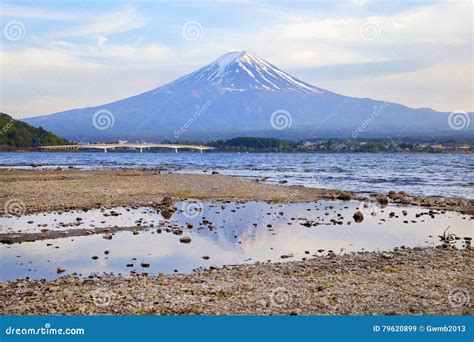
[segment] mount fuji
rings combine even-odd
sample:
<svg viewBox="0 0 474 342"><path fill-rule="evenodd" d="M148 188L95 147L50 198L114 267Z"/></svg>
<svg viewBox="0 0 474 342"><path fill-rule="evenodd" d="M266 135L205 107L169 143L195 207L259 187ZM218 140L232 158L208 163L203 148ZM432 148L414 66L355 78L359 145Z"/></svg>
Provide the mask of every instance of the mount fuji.
<svg viewBox="0 0 474 342"><path fill-rule="evenodd" d="M69 110L53 114L25 119L27 123L49 130L65 138L76 141L107 141L121 139L133 141L141 139L151 141L196 139L205 140L228 138L245 135L250 136L268 136L299 139L319 137L331 137L354 138L358 137L419 136L473 134L472 128L459 131L451 129L448 123L448 113L437 112L427 108L414 109L398 104L364 98L355 98L341 95L312 85L297 79L252 53L243 51L227 53L208 65L165 85L138 95L100 106Z"/></svg>

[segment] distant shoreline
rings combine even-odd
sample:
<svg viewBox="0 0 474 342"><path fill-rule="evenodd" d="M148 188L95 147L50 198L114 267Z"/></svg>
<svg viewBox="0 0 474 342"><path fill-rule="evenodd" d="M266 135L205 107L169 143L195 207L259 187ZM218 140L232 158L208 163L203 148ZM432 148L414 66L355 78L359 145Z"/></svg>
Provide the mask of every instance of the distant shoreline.
<svg viewBox="0 0 474 342"><path fill-rule="evenodd" d="M233 151L218 150L214 151L207 151L204 153L245 153L266 154L277 153L282 154L286 153L291 154L299 153L310 154L461 154L461 155L474 153L474 150L462 151L372 151L374 152L368 151ZM14 149L10 148L4 148L0 147L0 152L19 153L35 152L42 153L103 153L102 151L90 150L50 150L46 151L39 148L18 148ZM122 151L110 151L107 153L138 153L138 152L127 150ZM146 151L143 153L175 153L170 151L159 150L161 151ZM192 151L181 151L178 153L189 153ZM199 153L195 151L191 153Z"/></svg>
<svg viewBox="0 0 474 342"><path fill-rule="evenodd" d="M176 141L164 140L161 147L165 147L173 149L175 145L182 151L186 151L185 146L196 148L203 147L211 149L205 153L216 152L267 153L276 152L299 153L471 153L474 149L474 139L463 138L430 139L402 138L395 140L384 138L371 138L343 139L339 138L287 140L278 138L256 137L238 137L230 139L206 141L180 140ZM120 151L140 150L141 152L150 151L163 151L163 149L148 142L131 142L119 140L120 141L107 141L99 143L79 144L81 149L85 151L103 152L103 145L111 145L108 152L112 152L112 147ZM0 151L41 151L41 146L21 147L1 145ZM65 146L59 143L58 150L64 151L62 145L68 149L73 146ZM47 144L43 147L56 145Z"/></svg>

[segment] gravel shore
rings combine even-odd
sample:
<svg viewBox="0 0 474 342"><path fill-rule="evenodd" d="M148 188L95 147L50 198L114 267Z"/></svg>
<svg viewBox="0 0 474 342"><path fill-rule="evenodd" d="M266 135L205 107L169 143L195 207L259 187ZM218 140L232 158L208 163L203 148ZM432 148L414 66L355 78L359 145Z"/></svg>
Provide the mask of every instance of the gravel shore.
<svg viewBox="0 0 474 342"><path fill-rule="evenodd" d="M402 249L391 252L358 253L339 256L333 255L289 263L260 263L253 265L229 266L218 269L203 270L187 275L160 275L156 276L108 277L89 279L79 279L69 276L54 281L28 280L9 281L0 283L0 312L5 315L54 314L174 315L227 315L231 314L266 315L393 315L397 314L418 315L473 315L473 310L470 297L473 293L472 250L457 250L441 248L426 248Z"/></svg>
<svg viewBox="0 0 474 342"><path fill-rule="evenodd" d="M450 248L448 243L447 248L401 248L391 252L365 252L342 255L331 254L302 261L232 266L197 271L191 274L115 276L80 279L69 276L52 281L40 280L21 280L0 282L0 313L6 315L33 314L160 314L164 315L193 314L226 315L230 314L275 315L299 314L303 315L392 314L468 315L473 313L470 297L473 293L472 250L458 250ZM22 215L28 213L123 206L150 206L154 208L167 207L166 201L193 199L230 201L313 202L322 199L363 200L362 196L339 190L270 185L263 182L221 175L169 174L154 170L117 170L95 171L59 170L39 171L0 169L0 214ZM387 194L374 194L370 199L381 204L415 205L474 214L474 200L440 197L417 197L401 192L392 191ZM2 242L11 243L94 234L114 233L111 227L88 230L70 230L61 232L21 233L7 233L2 235ZM116 231L142 229L137 227L115 227Z"/></svg>
<svg viewBox="0 0 474 342"><path fill-rule="evenodd" d="M94 171L59 170L38 171L5 169L0 171L0 203L5 203L9 200L15 199L21 201L24 205L24 213L28 213L57 210L95 208L103 206L111 206L154 205L159 204L163 196L167 195L171 196L176 200L189 198L211 200L257 200L283 202L315 201L321 199L346 199L357 198L354 194L338 190L306 188L301 186L283 186L271 185L241 178L219 175L177 174L163 173L151 170L116 170ZM4 213L4 204L0 208L0 214Z"/></svg>
<svg viewBox="0 0 474 342"><path fill-rule="evenodd" d="M300 186L278 186L252 180L216 174L210 175L162 173L158 170L104 170L100 171L58 170L33 170L1 169L0 175L0 215L5 213L6 204L12 200L12 206L19 210L20 214L58 210L98 208L104 206L155 206L167 194L177 200L189 198L207 200L255 200L279 202L309 202L324 199L336 199L347 200L361 198L355 194L341 190L308 188ZM402 205L416 205L445 210L452 210L474 215L474 200L445 197L417 197L401 192L393 192L381 199L382 203L389 200Z"/></svg>

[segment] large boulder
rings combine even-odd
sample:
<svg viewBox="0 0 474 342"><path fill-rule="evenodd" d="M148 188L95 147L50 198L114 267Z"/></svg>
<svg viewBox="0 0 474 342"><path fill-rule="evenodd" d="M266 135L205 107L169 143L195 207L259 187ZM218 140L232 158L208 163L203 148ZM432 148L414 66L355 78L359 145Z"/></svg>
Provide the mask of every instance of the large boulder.
<svg viewBox="0 0 474 342"><path fill-rule="evenodd" d="M394 200L398 198L398 195L396 191L391 190L390 192L389 190L388 197L393 200Z"/></svg>
<svg viewBox="0 0 474 342"><path fill-rule="evenodd" d="M388 205L389 199L385 194L381 193L376 197L377 202L381 205L384 206Z"/></svg>
<svg viewBox="0 0 474 342"><path fill-rule="evenodd" d="M413 198L409 196L403 196L400 201L403 204L413 204L414 202L414 198Z"/></svg>

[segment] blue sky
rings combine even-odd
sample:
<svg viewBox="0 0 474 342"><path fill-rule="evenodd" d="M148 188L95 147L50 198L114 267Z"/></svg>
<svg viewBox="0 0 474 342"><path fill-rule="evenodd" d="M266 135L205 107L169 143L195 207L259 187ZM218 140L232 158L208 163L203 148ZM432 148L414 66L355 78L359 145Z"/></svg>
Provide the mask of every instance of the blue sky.
<svg viewBox="0 0 474 342"><path fill-rule="evenodd" d="M346 95L379 99L402 103L412 107L428 107L445 111L463 110L472 112L472 5L471 1L263 1L41 1L1 1L1 110L19 118L106 103L150 90L203 66L228 51L249 50L307 83Z"/></svg>

